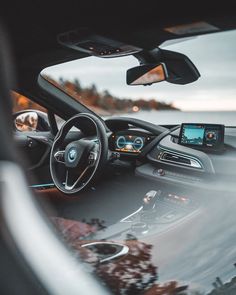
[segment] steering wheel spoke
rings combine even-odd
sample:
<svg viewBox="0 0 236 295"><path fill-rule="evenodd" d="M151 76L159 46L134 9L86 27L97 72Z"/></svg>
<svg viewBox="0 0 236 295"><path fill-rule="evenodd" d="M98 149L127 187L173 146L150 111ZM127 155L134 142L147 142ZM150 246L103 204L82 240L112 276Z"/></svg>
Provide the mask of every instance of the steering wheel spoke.
<svg viewBox="0 0 236 295"><path fill-rule="evenodd" d="M67 169L66 171L65 188L65 189L69 191L73 190L80 181L85 174L88 170L91 167L87 166L82 172L76 179L77 180L71 181L71 178L73 177L70 177L69 172L71 170Z"/></svg>
<svg viewBox="0 0 236 295"><path fill-rule="evenodd" d="M61 151L56 151L58 152L54 153L54 159L59 163L65 164L65 151L63 150L59 150Z"/></svg>

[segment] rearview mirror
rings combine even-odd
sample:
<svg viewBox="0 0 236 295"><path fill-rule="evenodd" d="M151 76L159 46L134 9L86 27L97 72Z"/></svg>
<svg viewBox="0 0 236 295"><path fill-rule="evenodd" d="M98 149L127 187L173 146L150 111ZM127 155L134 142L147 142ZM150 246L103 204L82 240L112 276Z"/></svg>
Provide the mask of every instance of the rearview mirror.
<svg viewBox="0 0 236 295"><path fill-rule="evenodd" d="M165 65L166 64L160 63L156 64L148 64L142 65L132 68L127 71L127 75L126 77L128 86L129 85L151 85L151 84L159 82L164 81L168 78L168 74Z"/></svg>
<svg viewBox="0 0 236 295"><path fill-rule="evenodd" d="M176 52L158 48L148 51L143 51L135 54L134 56L137 58L141 65L128 70L126 77L128 85L150 85L157 82L166 81L170 83L175 84L183 85L191 83L199 79L200 74L196 67L192 62L186 55Z"/></svg>

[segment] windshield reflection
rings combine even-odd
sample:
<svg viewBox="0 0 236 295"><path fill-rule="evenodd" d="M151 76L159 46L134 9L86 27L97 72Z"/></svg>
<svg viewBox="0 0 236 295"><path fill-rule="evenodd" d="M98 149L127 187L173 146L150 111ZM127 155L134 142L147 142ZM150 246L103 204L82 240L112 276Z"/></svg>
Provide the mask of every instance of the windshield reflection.
<svg viewBox="0 0 236 295"><path fill-rule="evenodd" d="M65 240L73 250L75 257L80 257L84 263L88 263L93 267L92 270L107 286L115 294L143 294L144 290L146 295L157 294L179 294L188 288L188 286L179 286L177 281L171 281L162 285L158 283L158 267L154 265L151 261L152 250L153 246L149 244L139 241L134 235L127 235L127 239L123 242L129 247L129 252L126 256L119 260L102 264L100 264L97 255L93 252L81 246L91 240L97 231L105 228L104 221L100 221L99 219L94 219L86 223L57 217L53 217L52 220Z"/></svg>
<svg viewBox="0 0 236 295"><path fill-rule="evenodd" d="M53 217L52 220L61 236L70 247L75 257L79 257L102 282L108 286L114 294L218 294L219 290L223 294L234 294L236 290L235 267L236 251L232 240L236 236L235 221L235 199L225 195L212 193L202 194L200 199L198 190L198 200L193 203L194 199L191 195L191 201L186 202L186 194L184 198L185 206L191 206L191 215L178 215L179 221L173 211L176 206L176 200L171 207L172 213L167 215L161 202L170 204L173 199L177 200L178 195L170 194L164 194L165 200L161 199L163 193L159 192L156 208L152 205L141 210L136 210L128 216L123 218L115 224L107 225L104 220L97 218L88 220L84 219L80 221L57 217ZM100 247L98 252L82 246L89 243L101 241L124 244L130 249L127 255L101 263L101 256L110 255L106 245ZM140 231L133 227L142 218L148 225L148 232ZM187 212L181 203L177 212ZM159 214L155 222L155 216L154 209Z"/></svg>

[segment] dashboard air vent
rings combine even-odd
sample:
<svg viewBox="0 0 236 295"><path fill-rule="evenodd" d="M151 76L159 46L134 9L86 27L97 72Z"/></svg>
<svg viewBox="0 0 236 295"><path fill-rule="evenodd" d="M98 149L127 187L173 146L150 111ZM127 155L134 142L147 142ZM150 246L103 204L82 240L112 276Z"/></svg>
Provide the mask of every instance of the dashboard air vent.
<svg viewBox="0 0 236 295"><path fill-rule="evenodd" d="M169 151L162 151L160 154L160 160L166 162L170 162L176 164L187 166L195 168L202 168L202 166L200 162L198 160L191 157L186 156L181 154L174 153Z"/></svg>

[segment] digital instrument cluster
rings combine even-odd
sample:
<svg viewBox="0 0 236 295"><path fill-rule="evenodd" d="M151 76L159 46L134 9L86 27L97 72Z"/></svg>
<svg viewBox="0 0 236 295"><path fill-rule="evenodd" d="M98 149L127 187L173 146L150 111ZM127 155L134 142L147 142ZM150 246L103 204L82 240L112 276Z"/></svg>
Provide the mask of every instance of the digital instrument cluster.
<svg viewBox="0 0 236 295"><path fill-rule="evenodd" d="M135 132L135 133L126 131L128 132L121 132L113 133L110 137L109 143L110 149L115 151L127 153L139 154L147 143L151 141L151 136L143 135L145 134Z"/></svg>
<svg viewBox="0 0 236 295"><path fill-rule="evenodd" d="M224 125L214 124L205 124L189 123L185 123L187 124L182 124L181 127L179 138L179 144L183 145L197 148L205 150L213 150L215 151L222 150L224 146Z"/></svg>

